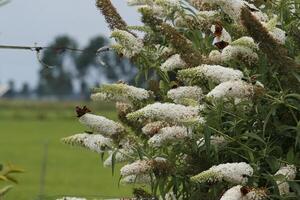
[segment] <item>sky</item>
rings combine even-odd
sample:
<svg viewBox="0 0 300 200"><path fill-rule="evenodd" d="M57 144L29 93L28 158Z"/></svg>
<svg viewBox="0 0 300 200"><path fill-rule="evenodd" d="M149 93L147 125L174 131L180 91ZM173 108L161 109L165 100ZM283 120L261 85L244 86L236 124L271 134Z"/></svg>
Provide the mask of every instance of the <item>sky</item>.
<svg viewBox="0 0 300 200"><path fill-rule="evenodd" d="M83 46L88 43L89 39L100 34L109 36L109 30L102 15L95 5L95 0L11 0L10 3L0 8L0 45L23 45L34 46L35 43L39 46L44 46L50 43L56 36L60 35L67 34L77 40L80 45ZM27 51L0 49L0 84L4 84L13 79L19 89L24 81L29 83L31 87L34 87L38 79L38 71L40 67L34 52ZM128 24L133 25L140 24L140 17L134 8L128 7L125 0L112 0L115 6Z"/></svg>

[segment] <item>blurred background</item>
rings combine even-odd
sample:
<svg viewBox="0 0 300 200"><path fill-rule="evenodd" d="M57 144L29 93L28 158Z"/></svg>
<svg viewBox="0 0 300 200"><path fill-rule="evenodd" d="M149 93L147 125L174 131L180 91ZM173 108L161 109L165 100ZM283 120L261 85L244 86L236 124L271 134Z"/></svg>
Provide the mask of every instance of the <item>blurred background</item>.
<svg viewBox="0 0 300 200"><path fill-rule="evenodd" d="M112 173L111 169L104 169L101 163L100 156L81 149L74 149L60 143L60 138L82 132L86 129L78 123L74 111L76 105L87 105L96 113L103 115L112 119L117 119L113 105L92 103L88 101L91 88L102 83L114 82L121 80L130 83L134 82L136 71L135 67L126 59L120 58L111 52L105 52L100 55L96 56L95 51L111 42L109 38L109 30L106 25L103 17L97 9L94 0L11 0L7 4L0 6L0 45L35 46L46 46L51 48L43 50L37 55L35 51L21 50L0 49L0 164L12 163L23 168L26 172L18 176L18 182L13 189L5 198L9 200L54 199L59 196L99 196L103 197L126 196L130 194L131 188L125 187L118 187L118 172L111 178ZM139 25L139 17L135 10L127 6L125 0L114 0L112 1L129 25ZM66 47L83 50L81 51L68 51L61 47Z"/></svg>

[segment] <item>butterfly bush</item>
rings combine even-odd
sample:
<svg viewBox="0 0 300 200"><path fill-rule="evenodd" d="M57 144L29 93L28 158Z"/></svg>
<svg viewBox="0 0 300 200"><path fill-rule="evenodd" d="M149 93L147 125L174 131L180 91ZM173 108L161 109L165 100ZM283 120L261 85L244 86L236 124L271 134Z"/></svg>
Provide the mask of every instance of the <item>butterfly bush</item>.
<svg viewBox="0 0 300 200"><path fill-rule="evenodd" d="M245 183L248 181L248 177L251 177L253 174L253 168L248 164L243 162L241 163L230 163L222 164L215 166L214 166L207 170L197 175L192 177L192 181L200 183L205 182L215 182L224 180L232 183L239 184Z"/></svg>
<svg viewBox="0 0 300 200"><path fill-rule="evenodd" d="M212 199L231 200L299 199L299 150L300 145L299 134L300 105L299 94L299 62L300 48L299 37L300 33L298 16L300 11L296 1L218 0L127 0L128 5L136 7L141 16L142 26L127 26L109 0L97 0L97 5L106 19L112 31L111 37L117 42L109 49L126 58L138 68L136 83L127 84L121 80L116 83L102 84L93 90L91 98L97 105L104 102L115 103L117 118L110 119L94 114L98 111L76 107L78 120L87 130L83 133L64 138L63 142L70 145L83 147L101 155L104 167L111 167L113 171L120 168L120 184L130 184L134 188L132 197L137 199L204 200Z"/></svg>

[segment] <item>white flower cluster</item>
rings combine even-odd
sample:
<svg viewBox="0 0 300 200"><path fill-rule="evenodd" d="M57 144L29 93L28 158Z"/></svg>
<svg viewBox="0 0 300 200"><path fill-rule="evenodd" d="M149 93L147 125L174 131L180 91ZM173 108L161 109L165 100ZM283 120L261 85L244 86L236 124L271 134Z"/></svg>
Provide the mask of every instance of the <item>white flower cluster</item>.
<svg viewBox="0 0 300 200"><path fill-rule="evenodd" d="M162 69L160 70L167 71L171 71L177 69L181 69L186 67L186 63L182 60L179 54L174 54L176 55L173 55L169 58L162 64L160 68Z"/></svg>
<svg viewBox="0 0 300 200"><path fill-rule="evenodd" d="M158 166L162 166L167 163L167 160L165 158L159 157L154 158L156 159L148 160L138 160L132 163L126 165L121 168L120 171L121 176L124 177L135 175L136 176L150 174L155 167Z"/></svg>
<svg viewBox="0 0 300 200"><path fill-rule="evenodd" d="M116 39L117 45L111 47L114 48L115 46L115 50L123 54L128 57L131 57L139 53L143 50L144 45L142 40L136 37L127 31L121 30L116 29L112 32L111 37Z"/></svg>
<svg viewBox="0 0 300 200"><path fill-rule="evenodd" d="M165 17L172 13L177 11L181 11L180 0L151 0L153 1L145 0L127 0L129 6L137 6L140 8L146 7L152 10L156 16L163 17Z"/></svg>
<svg viewBox="0 0 300 200"><path fill-rule="evenodd" d="M217 99L227 99L232 98L236 100L236 102L239 102L240 100L249 99L254 96L255 90L255 86L246 82L241 80L236 80L238 81L230 81L224 82L215 87L215 88L206 95L208 98Z"/></svg>
<svg viewBox="0 0 300 200"><path fill-rule="evenodd" d="M150 184L152 179L151 180L151 176L148 174L141 174L137 175L131 175L123 177L120 182L122 184ZM154 180L154 177L153 178Z"/></svg>
<svg viewBox="0 0 300 200"><path fill-rule="evenodd" d="M222 164L214 166L207 170L191 178L192 181L200 183L207 182L216 182L221 181L223 180L231 183L240 184L246 183L248 181L248 177L251 177L253 174L253 169L249 164L242 162L240 163L232 163Z"/></svg>
<svg viewBox="0 0 300 200"><path fill-rule="evenodd" d="M288 165L283 167L282 167L276 172L274 176L283 176L283 180L280 180L276 181L280 194L281 195L285 195L289 193L290 193L289 184L287 181L290 181L295 179L296 177L297 170L295 166L293 165Z"/></svg>
<svg viewBox="0 0 300 200"><path fill-rule="evenodd" d="M150 92L142 88L139 88L122 83L117 83L113 84L105 84L98 88L96 90L97 93L91 95L91 98L95 101L115 101L124 102L141 101L150 98Z"/></svg>
<svg viewBox="0 0 300 200"><path fill-rule="evenodd" d="M129 164L128 164L122 167L120 171L121 175L124 177L131 175L137 175L150 173L152 169L152 162L149 160L139 160Z"/></svg>
<svg viewBox="0 0 300 200"><path fill-rule="evenodd" d="M244 186L238 185L231 188L224 193L220 200L261 200L265 199L266 195L266 193L262 190L249 189L249 193L248 191L245 195L242 191L243 187Z"/></svg>
<svg viewBox="0 0 300 200"><path fill-rule="evenodd" d="M106 167L111 167L113 162L113 155L114 157L114 162L116 163L120 163L128 161L130 159L129 156L131 156L133 153L134 152L130 149L119 149L116 153L110 152L109 151L109 155L108 158L104 161L103 166Z"/></svg>
<svg viewBox="0 0 300 200"><path fill-rule="evenodd" d="M205 30L213 24L218 16L219 16L219 12L214 10L210 10L212 11L198 11L195 16L188 15L184 15L180 14L179 15L175 17L174 25L177 27L186 28L190 27L194 25L199 25L199 29L201 26L201 29ZM196 20L195 18L196 17Z"/></svg>
<svg viewBox="0 0 300 200"><path fill-rule="evenodd" d="M178 73L178 78L183 81L188 83L189 82L196 79L199 80L209 80L215 83L222 83L228 81L232 81L241 79L243 77L243 73L241 71L230 68L219 66L221 65L205 65L205 64L200 66L192 68L181 70Z"/></svg>
<svg viewBox="0 0 300 200"><path fill-rule="evenodd" d="M216 63L220 63L227 62L233 60L238 60L245 61L248 63L253 63L257 61L258 60L258 56L256 52L254 51L258 50L258 46L251 37L242 37L232 42L221 51L215 50L211 51L209 55L209 59L214 62Z"/></svg>
<svg viewBox="0 0 300 200"><path fill-rule="evenodd" d="M221 56L221 60L224 62L230 61L233 60L242 60L247 62L250 63L256 62L258 60L258 56L256 52L255 51L258 47L255 43L253 39L250 37L243 37L233 42L222 50Z"/></svg>
<svg viewBox="0 0 300 200"><path fill-rule="evenodd" d="M107 138L99 134L91 134L84 133L80 134L76 134L72 136L65 138L62 139L63 142L67 144L76 145L81 146L98 153L101 153L107 150L107 148L111 148L113 144L113 141L109 138Z"/></svg>
<svg viewBox="0 0 300 200"><path fill-rule="evenodd" d="M163 121L154 121L156 122L151 122L145 125L142 129L142 131L145 135L152 136L156 134L163 128L169 126L169 123L167 123Z"/></svg>
<svg viewBox="0 0 300 200"><path fill-rule="evenodd" d="M266 28L269 32L269 33L277 42L281 44L285 44L286 38L286 32L283 30L277 27L276 27L278 19L276 18L278 17L274 17L274 18L269 21L270 22L264 23L264 22L262 23Z"/></svg>
<svg viewBox="0 0 300 200"><path fill-rule="evenodd" d="M194 118L198 117L199 112L200 108L196 107L179 105L178 104L166 103L161 103L157 102L157 103L147 105L147 106L141 109L134 112L127 114L127 118L132 121L150 119L154 121L162 121L178 123L188 121Z"/></svg>
<svg viewBox="0 0 300 200"><path fill-rule="evenodd" d="M103 134L105 136L111 136L117 134L119 134L125 131L124 127L119 123L115 122L104 117L92 114L87 113L85 114L79 118L79 122L85 125L89 128L95 133Z"/></svg>
<svg viewBox="0 0 300 200"><path fill-rule="evenodd" d="M204 97L203 92L201 88L197 86L184 86L169 90L167 94L168 98L172 99L175 103L180 104L182 104L186 99L190 99L195 101L198 102Z"/></svg>
<svg viewBox="0 0 300 200"><path fill-rule="evenodd" d="M160 147L163 145L175 142L181 141L192 136L191 132L185 127L179 126L173 126L171 127L166 127L161 129L158 134L154 135L153 137L148 140L149 145L153 147Z"/></svg>
<svg viewBox="0 0 300 200"><path fill-rule="evenodd" d="M256 12L251 12L261 21L266 21L268 17L257 8L256 9L255 5L251 4L246 1L242 0L205 0L202 2L214 4L220 6L224 13L225 13L236 22L240 23L241 21L240 17L241 15L241 11L243 7L248 7L255 11Z"/></svg>
<svg viewBox="0 0 300 200"><path fill-rule="evenodd" d="M88 200L85 198L71 197L64 197L60 198L55 200Z"/></svg>

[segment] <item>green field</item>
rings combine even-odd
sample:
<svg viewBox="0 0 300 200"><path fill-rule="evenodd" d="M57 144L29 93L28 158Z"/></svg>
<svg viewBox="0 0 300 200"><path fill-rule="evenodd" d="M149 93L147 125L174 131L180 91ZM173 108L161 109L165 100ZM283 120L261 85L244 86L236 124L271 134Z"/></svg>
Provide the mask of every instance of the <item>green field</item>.
<svg viewBox="0 0 300 200"><path fill-rule="evenodd" d="M129 196L131 189L123 186L118 187L118 173L112 178L111 169L103 168L101 162L99 155L80 148L74 148L63 144L59 141L63 137L84 131L85 127L78 123L74 113L74 108L77 103L38 103L16 102L0 101L0 163L13 163L27 170L24 174L18 174L19 184L7 195L5 199L10 200L30 200L37 199L41 189L41 179L42 163L46 164L45 182L43 195L47 197L46 199L54 199L60 195L111 197ZM89 105L98 113L116 120L112 105ZM48 150L47 157L45 157L45 149L48 145ZM0 187L4 185L1 182Z"/></svg>

